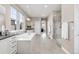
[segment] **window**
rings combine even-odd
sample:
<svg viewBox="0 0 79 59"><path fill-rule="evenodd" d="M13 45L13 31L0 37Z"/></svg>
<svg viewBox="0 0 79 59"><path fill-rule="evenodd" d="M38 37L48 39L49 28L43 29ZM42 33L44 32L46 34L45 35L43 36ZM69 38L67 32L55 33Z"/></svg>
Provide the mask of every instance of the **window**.
<svg viewBox="0 0 79 59"><path fill-rule="evenodd" d="M17 20L17 14L18 14L16 9L12 7L11 8L11 26L12 30L16 30Z"/></svg>
<svg viewBox="0 0 79 59"><path fill-rule="evenodd" d="M11 7L11 25L12 29L17 30L21 30L23 25L23 14L15 8L13 7Z"/></svg>
<svg viewBox="0 0 79 59"><path fill-rule="evenodd" d="M22 29L23 21L23 17L22 13L19 12L19 19L20 29Z"/></svg>
<svg viewBox="0 0 79 59"><path fill-rule="evenodd" d="M20 18L19 22L22 23L23 21L23 16L20 12L19 14Z"/></svg>
<svg viewBox="0 0 79 59"><path fill-rule="evenodd" d="M17 16L17 10L15 8L11 7L11 19L16 20Z"/></svg>

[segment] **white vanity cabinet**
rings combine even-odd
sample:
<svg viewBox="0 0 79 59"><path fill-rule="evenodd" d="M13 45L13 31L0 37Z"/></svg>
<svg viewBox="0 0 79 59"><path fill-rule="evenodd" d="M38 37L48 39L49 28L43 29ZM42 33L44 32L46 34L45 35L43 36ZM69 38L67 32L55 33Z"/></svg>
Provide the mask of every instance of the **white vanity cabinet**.
<svg viewBox="0 0 79 59"><path fill-rule="evenodd" d="M25 33L23 34L15 36L17 37L17 53L20 54L28 54L32 53L32 40L35 35L35 33Z"/></svg>
<svg viewBox="0 0 79 59"><path fill-rule="evenodd" d="M14 36L1 40L0 41L0 54L16 54L17 50L17 45L16 36Z"/></svg>
<svg viewBox="0 0 79 59"><path fill-rule="evenodd" d="M17 50L17 45L16 36L15 36L8 38L8 53L11 54L16 54Z"/></svg>
<svg viewBox="0 0 79 59"><path fill-rule="evenodd" d="M8 53L7 48L8 44L7 46L7 40L5 38L4 40L0 40L0 54L4 54Z"/></svg>

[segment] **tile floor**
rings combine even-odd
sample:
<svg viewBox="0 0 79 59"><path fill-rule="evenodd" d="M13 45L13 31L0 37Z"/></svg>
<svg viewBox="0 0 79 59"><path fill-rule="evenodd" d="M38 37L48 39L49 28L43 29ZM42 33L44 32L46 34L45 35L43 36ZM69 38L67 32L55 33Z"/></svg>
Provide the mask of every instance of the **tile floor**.
<svg viewBox="0 0 79 59"><path fill-rule="evenodd" d="M33 39L28 41L26 40L22 40L18 41L18 45L17 43L18 47L18 51L17 49L18 52L16 53L21 54L65 54L64 50L63 52L62 49L59 47L58 46L56 40L52 39L48 39L50 38L46 37L45 33L43 36L43 34L41 35L37 35L37 34L32 38Z"/></svg>
<svg viewBox="0 0 79 59"><path fill-rule="evenodd" d="M52 40L47 38L47 37L44 38L43 36L43 39L41 35L37 35L35 36L34 36L32 40L32 45L31 43L32 47L32 53L37 54L64 54L65 52L60 49L62 48L58 47L59 46L55 43L57 42L53 39Z"/></svg>

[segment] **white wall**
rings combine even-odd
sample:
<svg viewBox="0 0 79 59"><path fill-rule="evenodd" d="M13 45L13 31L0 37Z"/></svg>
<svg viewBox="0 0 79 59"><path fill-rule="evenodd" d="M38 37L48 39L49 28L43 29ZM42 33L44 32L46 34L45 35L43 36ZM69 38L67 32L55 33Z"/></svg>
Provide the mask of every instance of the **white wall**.
<svg viewBox="0 0 79 59"><path fill-rule="evenodd" d="M4 26L4 25L5 21L4 23L5 17L5 10L6 10L4 6L2 5L0 5L0 31L2 31L2 26Z"/></svg>
<svg viewBox="0 0 79 59"><path fill-rule="evenodd" d="M5 7L2 5L0 5L0 14L5 14Z"/></svg>
<svg viewBox="0 0 79 59"><path fill-rule="evenodd" d="M74 5L72 4L62 4L61 7L61 11L62 15L61 13L62 17L62 22L67 22L75 20L74 19Z"/></svg>
<svg viewBox="0 0 79 59"><path fill-rule="evenodd" d="M0 31L2 31L2 26L4 26L4 16L2 15L0 15Z"/></svg>
<svg viewBox="0 0 79 59"><path fill-rule="evenodd" d="M75 5L74 8L74 53L79 53L79 5Z"/></svg>
<svg viewBox="0 0 79 59"><path fill-rule="evenodd" d="M53 13L52 13L48 16L47 23L47 35L51 38L53 38Z"/></svg>
<svg viewBox="0 0 79 59"><path fill-rule="evenodd" d="M5 25L7 30L11 30L11 23L10 12L10 5L5 5L6 10L5 19Z"/></svg>
<svg viewBox="0 0 79 59"><path fill-rule="evenodd" d="M75 20L74 19L74 5L70 4L62 4L61 8L62 14L61 12L62 18L62 39L68 39L68 22Z"/></svg>
<svg viewBox="0 0 79 59"><path fill-rule="evenodd" d="M62 35L63 36L62 39L66 39L66 38L70 40L63 40L62 44L63 43L63 46L69 53L73 53L74 52L74 45L73 45L74 44L74 38L71 40L69 39L68 34L71 34L72 37L74 35L74 31L71 30L70 31L72 31L72 34L69 32L69 29L68 26L69 26L69 23L74 22L74 5L73 4L62 4L62 6L61 6L61 16L63 17L61 19L62 19L62 32L63 32ZM66 23L66 28L65 25L63 25L63 23ZM66 34L64 35L64 33ZM66 29L64 30L64 29ZM67 33L66 32L67 31ZM67 24L68 24L68 25ZM68 28L68 29L67 28ZM72 52L71 51L72 51Z"/></svg>
<svg viewBox="0 0 79 59"><path fill-rule="evenodd" d="M64 39L68 39L68 22L70 22L74 20L74 5L70 4L71 5L67 4L62 4L61 8L62 14L61 12L62 18L61 17L62 21L62 38L62 39L66 38ZM64 22L65 24L64 26L63 26ZM65 25L66 25L66 27L64 27ZM63 30L63 29L67 29L65 30ZM65 35L63 34L64 32L65 34ZM65 32L66 32L67 33L65 33Z"/></svg>
<svg viewBox="0 0 79 59"><path fill-rule="evenodd" d="M41 18L37 17L36 18L32 18L32 19L34 22L34 29L36 34L41 34Z"/></svg>

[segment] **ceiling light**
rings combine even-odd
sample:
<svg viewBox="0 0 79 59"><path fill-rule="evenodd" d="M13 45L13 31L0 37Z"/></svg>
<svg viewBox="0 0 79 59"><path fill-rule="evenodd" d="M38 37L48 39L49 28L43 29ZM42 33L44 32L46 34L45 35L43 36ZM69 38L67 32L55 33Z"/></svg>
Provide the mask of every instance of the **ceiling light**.
<svg viewBox="0 0 79 59"><path fill-rule="evenodd" d="M30 21L30 18L27 18L27 21Z"/></svg>
<svg viewBox="0 0 79 59"><path fill-rule="evenodd" d="M47 6L49 5L44 5L45 8L49 7Z"/></svg>

